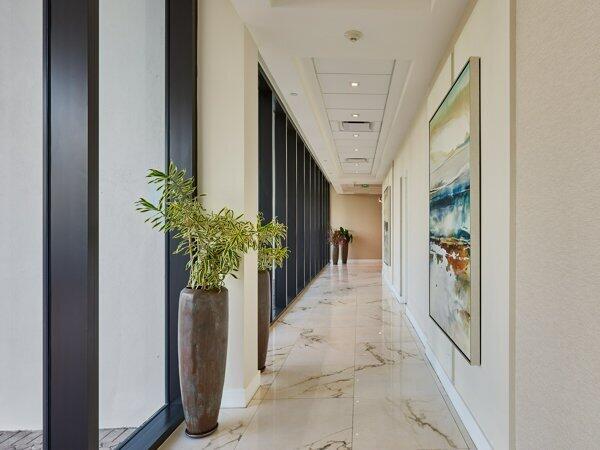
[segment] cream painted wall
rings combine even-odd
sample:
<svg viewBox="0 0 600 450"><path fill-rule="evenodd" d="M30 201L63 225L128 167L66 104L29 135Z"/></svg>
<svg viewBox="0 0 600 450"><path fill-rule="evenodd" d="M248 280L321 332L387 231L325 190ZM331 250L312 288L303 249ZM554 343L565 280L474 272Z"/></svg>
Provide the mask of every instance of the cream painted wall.
<svg viewBox="0 0 600 450"><path fill-rule="evenodd" d="M198 174L199 191L206 194L205 204L208 208L217 209L226 206L246 215L249 220L255 220L258 208L258 54L256 46L245 26L228 0L199 0L198 5ZM244 406L251 398L259 384L259 373L257 369L257 255L253 252L244 257L237 279L229 278L226 283L229 293L229 343L223 406Z"/></svg>
<svg viewBox="0 0 600 450"><path fill-rule="evenodd" d="M440 70L394 162L393 169L385 180L391 184L394 192L403 191L404 214L400 214L398 203L393 201L393 242L398 242L403 232L405 245L394 245L392 275L394 287L400 290L403 271L397 261L405 261L406 277L403 293L410 315L422 333L428 348L428 355L444 373L461 412L470 417L470 430L479 448L508 449L510 444L510 325L509 320L511 307L510 286L511 252L510 233L513 216L511 200L511 146L510 33L511 21L510 0L479 0L466 21L447 59L440 64ZM482 366L470 366L429 317L428 308L428 121L469 56L479 56L481 60L481 168L482 186L481 190L482 258L481 264L482 308Z"/></svg>
<svg viewBox="0 0 600 450"><path fill-rule="evenodd" d="M353 235L353 241L349 247L349 259L382 259L382 247L381 243L382 235L381 206L378 195L346 194L337 194L331 186L330 207L330 215L331 225L333 229L341 227L348 228Z"/></svg>
<svg viewBox="0 0 600 450"><path fill-rule="evenodd" d="M600 444L600 325L600 278L598 270L600 266L600 191L597 186L600 170L600 2L593 0L518 0L516 11L516 209L517 213L516 228L516 448L521 449L596 449Z"/></svg>

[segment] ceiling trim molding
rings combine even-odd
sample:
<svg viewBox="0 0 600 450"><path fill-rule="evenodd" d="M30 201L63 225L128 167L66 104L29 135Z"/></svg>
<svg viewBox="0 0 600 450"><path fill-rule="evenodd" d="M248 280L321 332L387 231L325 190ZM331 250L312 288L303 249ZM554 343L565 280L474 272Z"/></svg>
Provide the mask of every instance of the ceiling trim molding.
<svg viewBox="0 0 600 450"><path fill-rule="evenodd" d="M276 94L280 103L281 103L285 110L287 115L291 120L295 127L297 132L301 137L307 149L308 149L316 163L330 184L334 184L334 183L326 170L322 167L321 159L317 156L305 134L294 114L293 110L287 102L279 87L275 81L259 51L257 59L263 72L267 78L269 83Z"/></svg>
<svg viewBox="0 0 600 450"><path fill-rule="evenodd" d="M387 173L396 153L397 148L390 140L391 127L395 124L399 123L399 116L405 105L404 101L406 92L413 73L414 61L405 61L408 65L405 73L401 74L396 69L398 62L395 67L394 74L392 78L389 97L393 96L396 100L394 111L386 111L380 137L381 151L376 152L373 170L375 178L379 178ZM405 81L402 83L398 80L403 76ZM391 154L391 158L387 155Z"/></svg>

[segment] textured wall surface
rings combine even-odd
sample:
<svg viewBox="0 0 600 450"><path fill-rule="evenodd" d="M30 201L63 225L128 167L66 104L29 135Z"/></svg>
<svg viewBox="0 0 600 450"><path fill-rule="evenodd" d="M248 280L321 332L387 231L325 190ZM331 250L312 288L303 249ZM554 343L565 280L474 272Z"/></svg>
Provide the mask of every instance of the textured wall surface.
<svg viewBox="0 0 600 450"><path fill-rule="evenodd" d="M597 187L600 164L600 2L593 0L517 0L516 71L516 173L517 177L516 320L516 447L520 449L598 449L600 438L600 396L600 274L600 191Z"/></svg>
<svg viewBox="0 0 600 450"><path fill-rule="evenodd" d="M381 205L378 200L379 196L371 195L346 194L342 195L338 194L331 188L330 212L331 226L335 229L341 226L350 230L353 235L354 239L349 248L349 259L382 259L382 228Z"/></svg>
<svg viewBox="0 0 600 450"><path fill-rule="evenodd" d="M510 0L479 0L456 40L451 53L440 65L440 70L394 162L392 182L396 193L403 178L405 202L402 227L396 222L393 227L395 241L404 231L406 280L403 291L410 312L422 330L434 355L484 436L483 446L488 445L496 449L508 449L510 444L510 289L511 247L510 238L512 215L511 157L510 26ZM428 204L428 179L429 161L428 122L463 66L471 55L481 57L481 346L482 366L471 366L454 347L452 343L429 317ZM393 267L395 286L400 276ZM395 262L401 252L395 247ZM400 215L397 210L392 217Z"/></svg>

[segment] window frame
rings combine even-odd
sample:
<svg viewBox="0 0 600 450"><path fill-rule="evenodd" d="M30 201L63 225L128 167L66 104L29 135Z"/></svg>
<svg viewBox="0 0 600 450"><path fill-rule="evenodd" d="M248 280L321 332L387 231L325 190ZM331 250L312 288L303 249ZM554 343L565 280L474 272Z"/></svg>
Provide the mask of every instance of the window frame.
<svg viewBox="0 0 600 450"><path fill-rule="evenodd" d="M43 260L44 349L43 362L43 429L45 449L75 448L97 449L99 444L98 401L99 384L98 265L98 117L98 76L99 0L43 0L44 59L43 64L44 139L43 154L44 197ZM197 117L196 84L197 9L195 0L165 0L166 114L165 165L172 161L196 178ZM158 448L183 420L179 382L177 348L177 317L179 292L187 282L184 256L172 254L175 244L171 236L165 236L165 404L120 445L121 449Z"/></svg>

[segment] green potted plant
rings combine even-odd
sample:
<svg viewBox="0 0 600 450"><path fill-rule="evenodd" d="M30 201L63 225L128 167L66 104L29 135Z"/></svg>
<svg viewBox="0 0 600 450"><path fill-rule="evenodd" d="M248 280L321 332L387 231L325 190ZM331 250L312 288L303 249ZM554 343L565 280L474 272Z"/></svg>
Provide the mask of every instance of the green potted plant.
<svg viewBox="0 0 600 450"><path fill-rule="evenodd" d="M282 267L284 261L288 256L289 252L287 248L282 246L282 241L286 238L287 229L285 225L279 222L274 218L269 222L263 223L264 217L260 212L257 217L256 230L256 245L258 252L258 320L258 367L261 372L265 369L268 346L271 302L271 270L275 267Z"/></svg>
<svg viewBox="0 0 600 450"><path fill-rule="evenodd" d="M149 184L155 186L161 196L156 204L141 197L136 204L139 212L148 216L146 220L155 228L165 233L170 232L179 243L174 253L186 254L189 274L188 284L181 292L179 302L178 348L181 395L186 424L186 434L191 437L203 437L216 430L223 389L227 352L228 330L228 291L224 286L225 278L238 270L243 254L255 247L254 225L225 207L218 212L210 212L204 209L196 192L193 179L185 176L185 172L171 163L166 173L153 169L147 175Z"/></svg>
<svg viewBox="0 0 600 450"><path fill-rule="evenodd" d="M330 229L328 233L328 241L330 244L330 252L332 263L337 266L339 257L339 245L342 237L339 230L332 230Z"/></svg>
<svg viewBox="0 0 600 450"><path fill-rule="evenodd" d="M350 230L340 227L339 230L340 236L341 236L339 245L341 254L342 264L346 264L348 259L348 248L349 244L353 239L353 235L348 231Z"/></svg>

